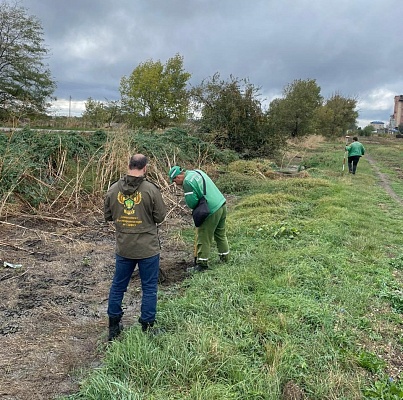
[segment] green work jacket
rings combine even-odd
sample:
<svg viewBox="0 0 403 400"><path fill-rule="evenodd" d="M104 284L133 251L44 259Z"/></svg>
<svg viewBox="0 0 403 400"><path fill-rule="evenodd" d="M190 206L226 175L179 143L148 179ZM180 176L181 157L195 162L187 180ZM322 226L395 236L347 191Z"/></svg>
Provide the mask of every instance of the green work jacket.
<svg viewBox="0 0 403 400"><path fill-rule="evenodd" d="M365 154L365 150L363 145L359 142L358 141L354 141L349 145L344 148L348 151L348 157L357 156L361 156Z"/></svg>
<svg viewBox="0 0 403 400"><path fill-rule="evenodd" d="M200 170L189 170L185 172L185 177L183 183L184 194L186 203L189 208L194 209L203 195L203 180L200 174L195 171L201 172L206 184L206 193L205 197L207 201L210 211L210 215L217 211L226 201L226 199L208 175L204 172Z"/></svg>

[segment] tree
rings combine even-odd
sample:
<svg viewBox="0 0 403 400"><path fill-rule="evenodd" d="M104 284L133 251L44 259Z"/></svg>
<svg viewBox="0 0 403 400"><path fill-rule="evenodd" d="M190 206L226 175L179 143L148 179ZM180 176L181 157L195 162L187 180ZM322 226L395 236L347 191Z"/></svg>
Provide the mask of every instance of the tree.
<svg viewBox="0 0 403 400"><path fill-rule="evenodd" d="M89 126L98 128L103 126L106 121L106 116L105 107L103 103L99 101L93 100L90 96L85 103L85 110L82 115L84 121L88 122Z"/></svg>
<svg viewBox="0 0 403 400"><path fill-rule="evenodd" d="M229 80L225 81L220 79L220 75L217 73L210 79L202 82L202 84L192 89L191 94L195 108L201 112L200 126L202 132L212 132L216 145L222 148L230 148L246 156L256 155L264 151L265 137L261 130L261 126L263 115L259 98L259 89L245 79L239 79L231 76Z"/></svg>
<svg viewBox="0 0 403 400"><path fill-rule="evenodd" d="M120 117L121 113L119 101L110 101L106 100L106 103L94 100L90 96L87 100L85 104L85 110L82 115L84 121L88 122L91 127L103 127L106 123L110 127L113 122L117 122L116 120Z"/></svg>
<svg viewBox="0 0 403 400"><path fill-rule="evenodd" d="M267 138L268 146L274 153L278 150L286 147L287 140L290 136L289 130L288 132L284 127L284 121L286 121L288 117L288 113L287 104L284 99L277 98L270 102L269 107L265 115L265 119L264 128L267 133Z"/></svg>
<svg viewBox="0 0 403 400"><path fill-rule="evenodd" d="M182 122L186 120L189 107L188 94L186 86L191 75L183 70L183 58L178 54L167 61L165 65L158 61L149 60L136 67L128 78L124 76L121 80L120 88L122 107L132 125L140 125L151 128L160 127L165 127L171 122Z"/></svg>
<svg viewBox="0 0 403 400"><path fill-rule="evenodd" d="M302 137L312 133L314 131L315 121L314 117L317 109L322 105L322 98L320 94L320 87L316 84L316 80L299 80L294 81L286 86L283 91L283 98L273 100L269 106L268 115L270 122L270 126L274 129L277 136L296 137Z"/></svg>
<svg viewBox="0 0 403 400"><path fill-rule="evenodd" d="M111 127L112 123L115 122L117 123L122 121L121 120L122 114L120 101L116 100L110 100L112 101L107 100L105 105L104 103L104 109L106 113L106 121L109 127Z"/></svg>
<svg viewBox="0 0 403 400"><path fill-rule="evenodd" d="M347 130L356 125L356 120L358 116L358 112L356 111L357 101L356 99L343 97L337 93L332 95L323 106L318 109L317 116L317 121L319 129L319 132L325 136L332 137L337 137L343 135Z"/></svg>
<svg viewBox="0 0 403 400"><path fill-rule="evenodd" d="M367 125L369 126L364 127L364 129L362 129L362 133L360 133L364 136L370 136L372 135L374 131L374 127L371 125Z"/></svg>
<svg viewBox="0 0 403 400"><path fill-rule="evenodd" d="M13 114L26 115L45 112L49 105L49 101L56 87L55 83L52 79L50 71L44 63L44 59L48 52L44 45L42 28L40 22L33 16L28 15L26 9L3 2L0 6L0 117L6 118Z"/></svg>

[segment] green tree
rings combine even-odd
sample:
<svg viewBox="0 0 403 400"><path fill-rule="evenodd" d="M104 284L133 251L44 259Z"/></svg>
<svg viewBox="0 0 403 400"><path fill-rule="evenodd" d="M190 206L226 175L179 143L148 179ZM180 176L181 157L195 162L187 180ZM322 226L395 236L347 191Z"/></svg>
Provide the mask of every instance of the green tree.
<svg viewBox="0 0 403 400"><path fill-rule="evenodd" d="M265 115L264 123L263 128L266 133L266 140L269 153L274 154L280 150L286 147L290 134L283 126L283 122L287 119L288 112L287 108L287 104L284 99L277 98L270 102L269 107Z"/></svg>
<svg viewBox="0 0 403 400"><path fill-rule="evenodd" d="M245 156L253 156L261 154L265 149L264 145L266 140L265 134L262 131L263 114L259 97L259 89L245 79L239 79L231 76L227 81L221 79L217 72L213 77L192 89L191 93L193 104L201 113L200 126L202 132L211 133L214 139L216 145L222 148L230 148Z"/></svg>
<svg viewBox="0 0 403 400"><path fill-rule="evenodd" d="M108 101L104 102L93 100L90 96L87 100L85 104L85 110L82 115L84 121L92 127L102 127L106 124L110 127L113 122L119 122L116 120L120 120L121 112L119 101Z"/></svg>
<svg viewBox="0 0 403 400"><path fill-rule="evenodd" d="M93 100L90 96L85 103L85 110L82 115L84 121L89 124L89 126L98 128L103 126L107 118L104 104L102 102Z"/></svg>
<svg viewBox="0 0 403 400"><path fill-rule="evenodd" d="M322 103L322 98L320 94L320 89L315 80L310 79L304 80L298 80L294 81L286 86L283 91L283 98L274 100L270 103L268 112L269 124L277 137L302 137L313 133L315 125L315 114Z"/></svg>
<svg viewBox="0 0 403 400"><path fill-rule="evenodd" d="M374 127L371 125L366 126L363 130L362 128L362 135L365 136L370 136L372 135L374 131Z"/></svg>
<svg viewBox="0 0 403 400"><path fill-rule="evenodd" d="M178 54L167 61L165 65L158 61L149 60L141 64L133 70L130 76L121 78L120 88L122 107L131 125L139 125L151 128L160 127L165 127L171 122L182 122L186 120L189 108L188 92L185 86L192 75L184 71L183 66L183 58Z"/></svg>
<svg viewBox="0 0 403 400"><path fill-rule="evenodd" d="M356 120L358 116L358 112L356 111L357 101L356 99L343 97L337 93L331 96L322 107L319 108L316 116L319 130L318 131L325 136L330 137L337 137L345 134L347 130L356 125Z"/></svg>
<svg viewBox="0 0 403 400"><path fill-rule="evenodd" d="M49 70L43 62L48 52L44 45L42 26L36 17L28 15L26 10L16 5L10 5L3 1L0 5L0 117L7 118L11 115L27 115L45 112L49 105L49 101L56 87Z"/></svg>
<svg viewBox="0 0 403 400"><path fill-rule="evenodd" d="M120 101L115 100L111 101L107 100L106 104L104 104L104 109L106 113L106 121L109 127L111 127L112 123L115 122L121 122L122 116L121 106Z"/></svg>

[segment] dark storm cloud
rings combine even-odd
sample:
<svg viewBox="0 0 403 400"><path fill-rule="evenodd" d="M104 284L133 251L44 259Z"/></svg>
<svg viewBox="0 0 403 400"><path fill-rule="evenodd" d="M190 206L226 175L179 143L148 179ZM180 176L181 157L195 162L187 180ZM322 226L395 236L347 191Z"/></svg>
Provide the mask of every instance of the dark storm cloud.
<svg viewBox="0 0 403 400"><path fill-rule="evenodd" d="M217 72L225 79L232 75L241 78L249 78L250 82L262 88L263 95L269 98L280 95L284 87L296 79L316 79L325 98L336 92L346 96L354 96L360 100L360 119L364 121L375 119L387 121L393 109L393 95L403 93L403 77L400 71L403 56L399 48L400 38L397 25L403 16L402 0L374 0L370 2L362 0L254 0L121 0L117 1L95 0L22 0L21 5L40 20L44 29L45 42L51 49L50 68L58 84L57 97L67 99L70 95L77 100L85 100L89 97L100 100L119 98L119 84L122 77L131 73L138 64L149 59L164 61L178 53L183 56L185 69L192 74L191 83L195 85Z"/></svg>

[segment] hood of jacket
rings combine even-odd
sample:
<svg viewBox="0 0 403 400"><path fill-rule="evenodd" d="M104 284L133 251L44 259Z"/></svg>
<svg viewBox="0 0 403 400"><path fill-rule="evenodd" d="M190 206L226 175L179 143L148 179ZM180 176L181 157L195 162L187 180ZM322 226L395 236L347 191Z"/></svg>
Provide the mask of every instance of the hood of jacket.
<svg viewBox="0 0 403 400"><path fill-rule="evenodd" d="M127 175L124 176L124 177L119 180L119 191L126 195L132 194L136 192L138 189L140 185L146 178L143 176L138 177Z"/></svg>

